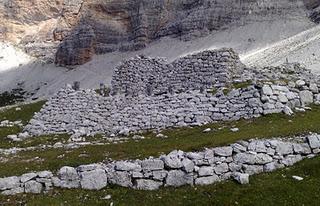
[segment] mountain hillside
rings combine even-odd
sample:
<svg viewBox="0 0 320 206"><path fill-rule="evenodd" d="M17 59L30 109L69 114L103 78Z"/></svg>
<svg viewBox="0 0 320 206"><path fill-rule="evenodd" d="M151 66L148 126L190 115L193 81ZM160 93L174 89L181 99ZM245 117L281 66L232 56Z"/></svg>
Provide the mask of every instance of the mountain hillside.
<svg viewBox="0 0 320 206"><path fill-rule="evenodd" d="M164 57L171 61L188 54L208 49L214 49L224 47L230 47L240 54L241 60L251 66L262 66L270 64L277 64L287 61L299 61L315 71L319 68L319 55L317 50L319 43L319 28L316 24L319 20L319 0L173 0L58 0L54 1L40 0L7 0L0 2L0 42L1 46L0 57L0 92L16 88L18 84L35 97L50 96L65 84L80 81L82 87L87 88L97 87L102 82L110 85L113 68L123 60L140 54Z"/></svg>

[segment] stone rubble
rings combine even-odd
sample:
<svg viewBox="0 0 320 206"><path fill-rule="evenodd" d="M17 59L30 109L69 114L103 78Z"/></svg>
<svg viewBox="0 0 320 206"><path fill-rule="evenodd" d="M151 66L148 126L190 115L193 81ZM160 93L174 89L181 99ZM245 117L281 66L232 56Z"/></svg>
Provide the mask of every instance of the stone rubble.
<svg viewBox="0 0 320 206"><path fill-rule="evenodd" d="M143 160L133 160L117 161L86 165L82 165L76 168L67 166L62 167L55 176L51 171L33 172L18 176L0 178L0 190L2 195L12 195L22 193L39 193L49 191L52 187L65 188L80 188L90 190L99 190L111 185L116 185L141 190L156 190L162 187L177 187L185 185L205 185L212 184L232 178L241 184L249 184L249 175L252 175L264 172L269 172L292 165L306 158L312 158L319 154L320 148L320 134L310 134L308 135L290 138L281 138L259 140L253 139L246 141L239 141L226 147L209 148L199 152L193 152L173 151L167 155L163 155L158 158L150 157Z"/></svg>

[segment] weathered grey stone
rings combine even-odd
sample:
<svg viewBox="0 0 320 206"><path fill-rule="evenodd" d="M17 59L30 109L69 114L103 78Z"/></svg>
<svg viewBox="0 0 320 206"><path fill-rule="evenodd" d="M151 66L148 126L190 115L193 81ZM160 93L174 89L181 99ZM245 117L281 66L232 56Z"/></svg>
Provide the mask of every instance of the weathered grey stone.
<svg viewBox="0 0 320 206"><path fill-rule="evenodd" d="M299 154L303 154L307 155L312 153L311 148L310 150L309 144L305 143L301 144L295 143L294 145L293 143L293 148L295 153Z"/></svg>
<svg viewBox="0 0 320 206"><path fill-rule="evenodd" d="M248 147L248 151L252 151L260 153L265 153L267 152L267 148L265 144L265 141L253 141L249 143Z"/></svg>
<svg viewBox="0 0 320 206"><path fill-rule="evenodd" d="M233 177L238 183L243 184L249 184L249 174L247 174L236 172L238 173L236 173L232 175Z"/></svg>
<svg viewBox="0 0 320 206"><path fill-rule="evenodd" d="M160 188L163 184L162 182L154 181L155 180L143 179L137 179L136 181L136 185L135 187L140 190L156 190Z"/></svg>
<svg viewBox="0 0 320 206"><path fill-rule="evenodd" d="M192 174L188 174L180 170L173 170L168 172L168 175L166 179L166 186L172 186L177 187L185 185L193 185L193 176Z"/></svg>
<svg viewBox="0 0 320 206"><path fill-rule="evenodd" d="M219 177L218 176L214 174L215 175L203 177L197 178L195 180L195 184L198 185L208 185L213 184L219 181Z"/></svg>
<svg viewBox="0 0 320 206"><path fill-rule="evenodd" d="M164 157L162 160L164 161L166 167L174 169L178 169L183 167L182 161L181 160L177 151L174 151Z"/></svg>
<svg viewBox="0 0 320 206"><path fill-rule="evenodd" d="M23 183L24 183L30 180L35 179L38 175L35 173L28 173L24 174L20 177L20 181Z"/></svg>
<svg viewBox="0 0 320 206"><path fill-rule="evenodd" d="M282 164L277 163L279 162L273 162L269 163L263 166L265 167L263 168L265 172L271 172L284 167L284 165Z"/></svg>
<svg viewBox="0 0 320 206"><path fill-rule="evenodd" d="M108 180L111 184L120 185L118 186L127 187L131 187L133 186L131 178L129 173L127 172L115 171L107 174Z"/></svg>
<svg viewBox="0 0 320 206"><path fill-rule="evenodd" d="M152 174L154 180L156 180L163 181L167 176L168 172L164 170L156 170L158 171L153 171Z"/></svg>
<svg viewBox="0 0 320 206"><path fill-rule="evenodd" d="M276 152L281 155L285 155L292 154L293 152L293 147L291 143L278 142L276 146Z"/></svg>
<svg viewBox="0 0 320 206"><path fill-rule="evenodd" d="M121 161L117 161L115 165L115 169L119 171L141 171L141 165L137 163L133 162Z"/></svg>
<svg viewBox="0 0 320 206"><path fill-rule="evenodd" d="M213 168L216 174L220 175L229 171L229 167L227 163L223 163L221 164L220 164L216 166Z"/></svg>
<svg viewBox="0 0 320 206"><path fill-rule="evenodd" d="M260 153L254 156L254 163L257 164L261 165L269 163L273 161L273 158L267 154L261 153Z"/></svg>
<svg viewBox="0 0 320 206"><path fill-rule="evenodd" d="M72 189L73 188L80 188L80 181L79 179L69 180L62 180L57 177L52 177L52 182L55 187L62 188Z"/></svg>
<svg viewBox="0 0 320 206"><path fill-rule="evenodd" d="M184 158L182 162L183 166L183 170L188 173L192 172L194 170L195 164L190 159L186 158Z"/></svg>
<svg viewBox="0 0 320 206"><path fill-rule="evenodd" d="M97 169L95 170L83 172L80 175L81 179L80 183L82 188L84 189L93 190L99 190L107 186L108 181L107 180L107 176L105 170L99 169Z"/></svg>
<svg viewBox="0 0 320 206"><path fill-rule="evenodd" d="M79 176L75 168L66 166L64 167L62 167L58 172L58 176L59 176L61 180L71 180L69 181L75 180L79 180Z"/></svg>
<svg viewBox="0 0 320 206"><path fill-rule="evenodd" d="M22 187L18 187L13 189L3 191L3 192L0 193L3 195L9 195L7 196L11 195L10 196L24 193L24 188Z"/></svg>
<svg viewBox="0 0 320 206"><path fill-rule="evenodd" d="M316 134L311 134L313 135L309 135L307 138L309 144L312 149L320 148L320 136Z"/></svg>
<svg viewBox="0 0 320 206"><path fill-rule="evenodd" d="M298 162L302 160L302 156L300 155L289 155L287 156L280 162L286 166L291 166Z"/></svg>
<svg viewBox="0 0 320 206"><path fill-rule="evenodd" d="M213 167L209 166L202 166L204 167L200 167L198 171L198 173L200 177L205 176L212 176L214 173Z"/></svg>
<svg viewBox="0 0 320 206"><path fill-rule="evenodd" d="M226 147L219 147L214 149L214 154L219 155L217 156L222 156L227 157L232 156L233 150L234 149L230 146Z"/></svg>
<svg viewBox="0 0 320 206"><path fill-rule="evenodd" d="M147 160L143 160L141 163L142 169L145 170L149 170L151 171L156 170L160 170L164 169L164 162L162 160L158 159L149 159Z"/></svg>
<svg viewBox="0 0 320 206"><path fill-rule="evenodd" d="M243 168L244 172L250 175L262 173L263 171L263 166L257 165L243 165Z"/></svg>
<svg viewBox="0 0 320 206"><path fill-rule="evenodd" d="M40 171L42 172L38 172L36 173L38 177L43 178L49 178L53 177L53 173L50 171Z"/></svg>
<svg viewBox="0 0 320 206"><path fill-rule="evenodd" d="M43 185L42 184L37 182L37 181L32 180L30 181L29 181L24 184L25 192L28 193L39 194L41 193L43 189Z"/></svg>
<svg viewBox="0 0 320 206"><path fill-rule="evenodd" d="M307 90L303 90L305 91L300 91L299 94L302 105L307 105L313 103L313 93Z"/></svg>
<svg viewBox="0 0 320 206"><path fill-rule="evenodd" d="M20 178L16 176L11 176L13 177L0 178L0 190L4 190L13 189L19 187L20 183Z"/></svg>
<svg viewBox="0 0 320 206"><path fill-rule="evenodd" d="M236 163L245 164L243 163L250 164L255 164L255 156L254 154L246 153L239 153L234 156L235 163Z"/></svg>
<svg viewBox="0 0 320 206"><path fill-rule="evenodd" d="M262 88L262 95L266 95L270 96L273 95L273 92L270 86L268 85L264 85Z"/></svg>

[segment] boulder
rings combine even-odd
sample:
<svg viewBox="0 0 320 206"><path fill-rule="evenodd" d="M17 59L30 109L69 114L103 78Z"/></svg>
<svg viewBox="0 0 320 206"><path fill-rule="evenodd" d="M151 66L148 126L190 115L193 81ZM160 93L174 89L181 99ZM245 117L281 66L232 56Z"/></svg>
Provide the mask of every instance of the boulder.
<svg viewBox="0 0 320 206"><path fill-rule="evenodd" d="M99 190L107 186L107 176L105 170L101 169L97 169L95 170L83 172L80 175L81 180L80 181L81 186L83 189L94 190Z"/></svg>
<svg viewBox="0 0 320 206"><path fill-rule="evenodd" d="M166 167L174 169L178 169L183 167L183 165L178 151L174 151L164 157L162 160L164 161Z"/></svg>
<svg viewBox="0 0 320 206"><path fill-rule="evenodd" d="M193 172L195 165L190 159L186 158L185 157L182 161L183 166L183 170L188 173Z"/></svg>
<svg viewBox="0 0 320 206"><path fill-rule="evenodd" d="M249 174L239 173L235 173L233 176L233 177L238 183L243 184L249 184Z"/></svg>
<svg viewBox="0 0 320 206"><path fill-rule="evenodd" d="M186 173L180 170L173 170L168 172L168 175L166 179L166 186L170 186L177 187L185 185L193 185L193 175L191 174Z"/></svg>
<svg viewBox="0 0 320 206"><path fill-rule="evenodd" d="M114 171L107 174L109 182L112 184L118 185L124 187L131 187L133 186L130 174L128 172Z"/></svg>
<svg viewBox="0 0 320 206"><path fill-rule="evenodd" d="M304 91L300 91L299 94L301 102L301 103L303 106L308 105L312 103L313 103L314 97L313 98L313 93L311 91L305 90Z"/></svg>
<svg viewBox="0 0 320 206"><path fill-rule="evenodd" d="M119 171L141 171L141 167L140 164L134 162L122 161L118 161L117 163L116 161L115 169Z"/></svg>
<svg viewBox="0 0 320 206"><path fill-rule="evenodd" d="M25 193L39 194L41 193L43 189L43 185L40 183L36 181L32 180L27 182L24 184L25 189Z"/></svg>
<svg viewBox="0 0 320 206"><path fill-rule="evenodd" d="M158 159L146 159L148 160L144 160L141 162L142 170L148 170L152 171L156 170L160 170L164 169L164 162L162 160Z"/></svg>
<svg viewBox="0 0 320 206"><path fill-rule="evenodd" d="M224 163L220 164L216 166L213 168L215 173L219 175L220 175L229 171L229 167L227 163Z"/></svg>
<svg viewBox="0 0 320 206"><path fill-rule="evenodd" d="M20 186L20 178L16 176L11 176L13 177L0 178L0 190L5 190L17 188Z"/></svg>
<svg viewBox="0 0 320 206"><path fill-rule="evenodd" d="M312 149L320 148L320 136L317 134L311 134L313 135L309 135L307 138L309 144Z"/></svg>
<svg viewBox="0 0 320 206"><path fill-rule="evenodd" d="M198 173L200 177L205 176L212 176L214 173L213 167L209 166L202 166L204 167L200 167L198 171Z"/></svg>
<svg viewBox="0 0 320 206"><path fill-rule="evenodd" d="M218 155L219 156L227 157L232 156L233 150L234 149L230 146L226 146L228 147L219 147L214 149L214 154Z"/></svg>

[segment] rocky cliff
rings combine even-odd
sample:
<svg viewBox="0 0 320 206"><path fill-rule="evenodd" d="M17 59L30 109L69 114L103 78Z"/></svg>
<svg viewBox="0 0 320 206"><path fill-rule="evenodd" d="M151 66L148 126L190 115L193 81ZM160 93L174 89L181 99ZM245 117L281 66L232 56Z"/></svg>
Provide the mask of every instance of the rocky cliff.
<svg viewBox="0 0 320 206"><path fill-rule="evenodd" d="M205 35L214 31L258 21L268 21L280 18L296 18L302 15L309 15L313 21L319 22L319 0L57 0L53 1L47 0L5 0L0 2L0 40L13 42L35 57L49 57L46 59L55 59L55 63L62 66L82 64L90 60L93 55L116 51L129 51L144 48L148 43L165 36L180 38L186 40Z"/></svg>

